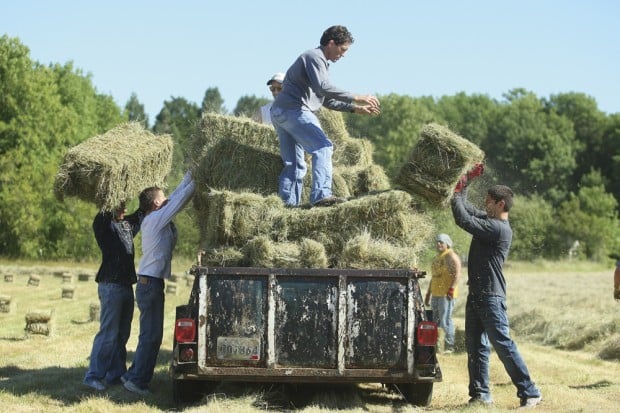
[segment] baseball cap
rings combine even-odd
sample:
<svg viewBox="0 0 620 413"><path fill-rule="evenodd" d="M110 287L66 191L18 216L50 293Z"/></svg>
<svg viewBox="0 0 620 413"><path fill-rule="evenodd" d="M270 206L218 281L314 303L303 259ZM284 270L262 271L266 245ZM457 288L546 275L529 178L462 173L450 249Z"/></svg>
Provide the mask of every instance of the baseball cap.
<svg viewBox="0 0 620 413"><path fill-rule="evenodd" d="M446 234L442 233L438 235L436 239L437 242L441 242L445 244L450 248L452 247L452 241L450 237Z"/></svg>
<svg viewBox="0 0 620 413"><path fill-rule="evenodd" d="M275 74L268 80L267 84L268 86L271 85L272 82L276 81L279 83L283 83L285 75L285 74L280 72Z"/></svg>

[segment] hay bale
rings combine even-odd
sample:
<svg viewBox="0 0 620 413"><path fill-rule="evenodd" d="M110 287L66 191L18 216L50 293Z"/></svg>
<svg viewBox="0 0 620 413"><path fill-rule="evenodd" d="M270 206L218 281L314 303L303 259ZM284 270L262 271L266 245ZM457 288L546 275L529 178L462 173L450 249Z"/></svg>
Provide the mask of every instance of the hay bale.
<svg viewBox="0 0 620 413"><path fill-rule="evenodd" d="M191 138L189 151L194 168L193 177L198 187L237 190L250 189L254 192L264 194L277 193L278 183L278 178L283 166L279 151L277 136L271 126L257 123L249 119L210 113L206 113L202 116L200 125L197 131ZM251 164L251 174L247 171Z"/></svg>
<svg viewBox="0 0 620 413"><path fill-rule="evenodd" d="M373 239L367 231L347 241L344 246L338 266L342 268L373 269L410 269L416 267L417 257L410 248L397 246L382 240Z"/></svg>
<svg viewBox="0 0 620 413"><path fill-rule="evenodd" d="M320 242L311 239L303 238L299 244L299 263L302 268L326 268L329 266L329 262L325 248Z"/></svg>
<svg viewBox="0 0 620 413"><path fill-rule="evenodd" d="M30 275L27 285L30 286L39 286L41 278L40 276L36 275Z"/></svg>
<svg viewBox="0 0 620 413"><path fill-rule="evenodd" d="M138 195L140 191L149 186L163 186L165 178L171 168L173 145L171 135L155 135L146 129L138 122L129 122L120 125L103 134L91 138L70 149L66 154L56 176L53 190L60 201L69 196L74 196L89 202L93 202L102 210L111 210L121 203Z"/></svg>
<svg viewBox="0 0 620 413"><path fill-rule="evenodd" d="M49 336L51 332L51 326L47 323L32 323L27 325L25 329L27 333L32 334L42 335Z"/></svg>
<svg viewBox="0 0 620 413"><path fill-rule="evenodd" d="M62 283L72 283L73 281L73 275L71 274L66 273L62 275Z"/></svg>
<svg viewBox="0 0 620 413"><path fill-rule="evenodd" d="M178 295L177 294L178 290L177 289L177 284L176 282L168 281L166 284L166 294Z"/></svg>
<svg viewBox="0 0 620 413"><path fill-rule="evenodd" d="M344 180L346 181L351 192L351 196L357 197L366 195L372 192L386 191L391 189L391 184L389 179L385 173L382 167L372 164L367 166L343 168L344 169L337 168ZM339 197L343 195L335 195Z"/></svg>
<svg viewBox="0 0 620 413"><path fill-rule="evenodd" d="M94 276L92 274L86 273L82 273L78 274L78 281L86 282L91 280L90 279Z"/></svg>
<svg viewBox="0 0 620 413"><path fill-rule="evenodd" d="M273 242L266 236L259 236L252 239L244 246L243 250L247 261L251 267L275 268L298 268L300 265L300 250L298 244L287 242Z"/></svg>
<svg viewBox="0 0 620 413"><path fill-rule="evenodd" d="M100 319L100 304L98 303L91 303L89 306L89 320L92 322L101 320Z"/></svg>
<svg viewBox="0 0 620 413"><path fill-rule="evenodd" d="M38 323L47 323L51 320L53 312L50 310L37 310L29 312L25 315L25 319L27 324Z"/></svg>
<svg viewBox="0 0 620 413"><path fill-rule="evenodd" d="M256 194L213 191L210 197L207 215L201 218L201 235L206 236L201 241L202 245L214 248L225 246L241 248L254 237L265 236L275 242L300 242L304 239L311 239L322 244L332 266L339 260L339 255L347 241L365 231L369 232L373 238L385 240L395 245L410 248L413 253L419 251L433 234L434 229L430 218L425 214L414 211L411 206L412 200L410 195L402 191L387 191L383 193L369 195L327 208L285 208L276 196L263 197Z"/></svg>
<svg viewBox="0 0 620 413"><path fill-rule="evenodd" d="M73 286L64 286L63 288L62 286L61 298L73 299L74 297L75 287Z"/></svg>
<svg viewBox="0 0 620 413"><path fill-rule="evenodd" d="M279 197L275 195L264 197L258 194L246 192L216 191L214 190L208 193L196 194L194 201L199 222L201 238L201 246L205 249L214 248L225 245L241 247L250 239L259 235L268 235L277 240L277 234L280 230L277 222L281 219L281 215L285 208Z"/></svg>
<svg viewBox="0 0 620 413"><path fill-rule="evenodd" d="M12 297L7 295L0 295L0 312L6 313L10 313L11 312L12 304Z"/></svg>
<svg viewBox="0 0 620 413"><path fill-rule="evenodd" d="M12 283L14 280L14 275L12 274L5 274L4 277L4 281L10 283Z"/></svg>
<svg viewBox="0 0 620 413"><path fill-rule="evenodd" d="M240 248L231 247L223 246L225 247L206 249L201 258L202 265L209 266L233 267L242 266L247 266L244 253L242 252ZM191 283L187 284L191 286ZM193 283L193 276L192 281Z"/></svg>
<svg viewBox="0 0 620 413"><path fill-rule="evenodd" d="M394 181L399 187L415 196L420 196L432 204L438 205L447 203L459 178L477 163L482 162L484 158L484 152L471 142L451 131L447 127L433 123L424 126L421 131L420 138L411 151L408 160L401 168Z"/></svg>

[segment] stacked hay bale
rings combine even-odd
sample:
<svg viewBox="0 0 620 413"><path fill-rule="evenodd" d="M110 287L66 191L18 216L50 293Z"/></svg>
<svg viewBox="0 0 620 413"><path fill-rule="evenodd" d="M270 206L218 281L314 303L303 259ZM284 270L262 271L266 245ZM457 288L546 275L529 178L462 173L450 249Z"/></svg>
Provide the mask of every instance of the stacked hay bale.
<svg viewBox="0 0 620 413"><path fill-rule="evenodd" d="M350 138L341 113L323 110L318 114L323 127L335 146L333 158L334 182L333 191L335 196L354 197L348 202L327 208L286 208L277 195L278 179L282 166L276 134L272 128L246 119L210 114L203 115L200 127L192 138L190 151L195 169L193 175L197 185L197 192L194 198L201 238L201 246L206 253L202 261L204 265L225 266L300 267L322 268L327 267L358 268L410 268L416 265L416 257L434 231L433 225L427 215L413 208L414 201L408 193L391 189L389 180L382 169L372 161L372 145L367 140ZM306 196L310 191L310 170L303 185Z"/></svg>
<svg viewBox="0 0 620 413"><path fill-rule="evenodd" d="M126 201L138 195L141 190L150 186L163 186L165 178L171 168L173 143L170 135L154 135L137 122L129 122L120 125L101 135L92 137L68 150L55 178L54 191L59 201L69 196L77 197L85 201L95 203L100 210L109 211Z"/></svg>

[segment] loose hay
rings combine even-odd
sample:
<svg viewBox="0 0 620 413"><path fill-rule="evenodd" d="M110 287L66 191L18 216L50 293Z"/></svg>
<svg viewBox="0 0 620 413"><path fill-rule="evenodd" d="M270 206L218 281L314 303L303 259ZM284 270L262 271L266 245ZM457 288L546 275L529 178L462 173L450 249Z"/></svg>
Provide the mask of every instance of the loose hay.
<svg viewBox="0 0 620 413"><path fill-rule="evenodd" d="M61 200L68 196L74 196L89 202L93 202L102 210L112 210L123 202L136 196L145 188L151 186L163 186L165 178L171 168L173 145L171 135L156 135L145 129L137 122L129 122L120 125L103 134L91 138L70 149L66 154L55 178L54 191L57 198Z"/></svg>
<svg viewBox="0 0 620 413"><path fill-rule="evenodd" d="M432 204L446 204L451 196L455 185L459 178L475 164L484 161L484 152L474 144L451 131L447 127L433 123L423 126L420 134L420 138L410 153L409 160L401 168L394 181L401 188L409 192L413 195L422 197Z"/></svg>

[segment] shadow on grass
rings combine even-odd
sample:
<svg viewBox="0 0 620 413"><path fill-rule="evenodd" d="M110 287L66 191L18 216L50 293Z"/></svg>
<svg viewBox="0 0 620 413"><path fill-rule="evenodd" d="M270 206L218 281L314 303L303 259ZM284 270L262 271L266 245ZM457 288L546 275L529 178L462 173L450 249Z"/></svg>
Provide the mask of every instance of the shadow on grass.
<svg viewBox="0 0 620 413"><path fill-rule="evenodd" d="M171 358L171 352L167 350L160 350L156 371L150 385L153 395L145 398L140 397L124 389L122 385L112 385L102 392L97 392L82 384L86 369L81 367L61 367L53 366L36 369L30 369L19 366L11 365L0 367L0 391L13 395L17 397L39 395L55 400L63 407L69 407L80 404L83 400L99 396L104 397L112 403L123 405L134 402L142 401L147 405L160 410L169 410L174 407L170 382L166 371ZM128 359L133 360L133 353L129 353Z"/></svg>

